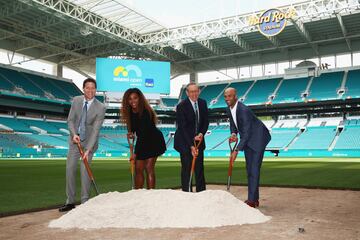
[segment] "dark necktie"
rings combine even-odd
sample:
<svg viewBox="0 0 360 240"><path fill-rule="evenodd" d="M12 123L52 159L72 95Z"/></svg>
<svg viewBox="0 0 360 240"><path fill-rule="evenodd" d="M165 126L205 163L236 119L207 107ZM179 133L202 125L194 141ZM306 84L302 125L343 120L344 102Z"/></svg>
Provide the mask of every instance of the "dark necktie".
<svg viewBox="0 0 360 240"><path fill-rule="evenodd" d="M80 140L83 141L85 140L86 130L86 126L85 126L87 114L87 106L88 102L86 100L82 111L82 112L80 120L79 131Z"/></svg>

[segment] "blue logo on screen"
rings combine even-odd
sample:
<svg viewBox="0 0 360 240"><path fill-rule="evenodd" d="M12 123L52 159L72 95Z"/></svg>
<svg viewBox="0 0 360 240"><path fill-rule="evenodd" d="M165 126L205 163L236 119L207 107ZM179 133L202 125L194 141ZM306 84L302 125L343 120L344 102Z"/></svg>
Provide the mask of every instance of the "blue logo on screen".
<svg viewBox="0 0 360 240"><path fill-rule="evenodd" d="M154 87L154 79L145 79L145 87Z"/></svg>

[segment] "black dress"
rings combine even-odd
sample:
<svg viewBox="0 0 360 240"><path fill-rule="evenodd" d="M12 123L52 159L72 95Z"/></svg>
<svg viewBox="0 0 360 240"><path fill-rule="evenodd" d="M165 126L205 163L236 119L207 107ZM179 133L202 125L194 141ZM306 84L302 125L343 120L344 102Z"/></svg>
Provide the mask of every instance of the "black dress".
<svg viewBox="0 0 360 240"><path fill-rule="evenodd" d="M135 113L131 112L131 129L133 133L136 133L137 139L135 148L136 160L144 160L152 157L156 157L162 155L166 150L166 146L163 134L154 124L150 117L150 114L145 108L140 118L139 113Z"/></svg>

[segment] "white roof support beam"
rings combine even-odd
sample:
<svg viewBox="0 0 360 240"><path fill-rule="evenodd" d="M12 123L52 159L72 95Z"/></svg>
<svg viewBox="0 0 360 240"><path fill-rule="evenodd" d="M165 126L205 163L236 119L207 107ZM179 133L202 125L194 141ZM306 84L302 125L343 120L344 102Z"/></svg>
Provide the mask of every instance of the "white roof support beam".
<svg viewBox="0 0 360 240"><path fill-rule="evenodd" d="M188 57L192 59L200 57L202 57L194 51L185 46L186 45L180 44L182 45L174 45L176 46L172 45L171 47L177 51Z"/></svg>
<svg viewBox="0 0 360 240"><path fill-rule="evenodd" d="M32 5L36 4L38 8L49 12L53 14L59 13L59 16L70 18L74 19L93 28L107 33L118 38L122 42L129 45L133 45L141 43L141 36L133 31L118 24L106 18L92 12L91 12L80 6L65 0L50 1L48 0L31 0L31 2L27 0L18 0L27 4Z"/></svg>
<svg viewBox="0 0 360 240"><path fill-rule="evenodd" d="M180 42L187 41L192 38L201 39L212 39L222 37L227 37L231 35L237 35L246 33L259 31L256 27L248 25L248 17L255 15L259 16L263 12L256 12L254 13L246 14L225 18L215 20L186 26L163 30L147 34L142 35L143 39L143 44L159 44L170 45L175 41ZM343 14L348 14L358 12L360 12L360 1L350 0L315 0L311 1L307 1L281 7L280 10L286 12L294 8L297 14L295 19L302 19L303 22L309 22L324 19L333 18L336 12L341 12ZM275 39L268 39L272 42L274 46L278 46L279 42Z"/></svg>
<svg viewBox="0 0 360 240"><path fill-rule="evenodd" d="M12 16L20 14L31 9L31 6L27 5L17 1L8 1L8 3L1 6L0 11L0 18L3 19L12 17Z"/></svg>
<svg viewBox="0 0 360 240"><path fill-rule="evenodd" d="M35 40L35 39L24 36L20 36L27 41L46 46L53 51L58 52L65 52L71 55L78 56L84 56L82 55L77 53L69 50L64 50L63 48L47 43L43 42L39 40ZM51 54L50 51L47 53L43 55L45 56L40 56L32 59L30 60L26 60L12 63L12 64L16 64L24 62L27 62L32 60L46 58L58 55L58 54L52 52ZM0 31L3 31L10 34L16 34L16 33L0 29Z"/></svg>
<svg viewBox="0 0 360 240"><path fill-rule="evenodd" d="M280 40L275 36L265 36L273 45L275 47L279 47L281 44Z"/></svg>
<svg viewBox="0 0 360 240"><path fill-rule="evenodd" d="M313 49L316 55L319 56L319 54L318 47L310 42L312 41L310 33L307 30L303 22L299 19L296 21L292 19L291 18L291 22L299 33L306 43L308 43Z"/></svg>
<svg viewBox="0 0 360 240"><path fill-rule="evenodd" d="M341 15L340 14L336 14L337 19L339 24L344 37L347 44L349 50L352 51L350 39L347 38L347 31L345 26Z"/></svg>
<svg viewBox="0 0 360 240"><path fill-rule="evenodd" d="M202 46L216 55L222 55L226 52L223 49L218 46L212 41L208 39L207 40L195 41L197 42Z"/></svg>
<svg viewBox="0 0 360 240"><path fill-rule="evenodd" d="M111 54L115 55L122 51L125 52L129 51L129 48L131 47L125 46L123 45L125 44L118 44L118 46L111 44L110 44L103 47L94 48L93 51L93 53L88 54L90 55L85 55L74 58L70 56L68 58L64 58L59 64L65 65L74 63L78 63L83 61L87 59L90 59L98 57L105 56Z"/></svg>
<svg viewBox="0 0 360 240"><path fill-rule="evenodd" d="M16 27L24 30L22 31L20 31L15 34L9 34L0 38L0 40L2 40L15 36L19 36L24 35L31 32L35 32L42 29L53 26L62 22L63 20L60 19L53 16L47 15L44 16L39 18L37 18L33 21L29 21L28 24L24 25L23 24Z"/></svg>
<svg viewBox="0 0 360 240"><path fill-rule="evenodd" d="M249 51L254 48L253 47L241 37L238 35L231 35L233 36L228 36L228 38L238 45L242 50L247 51Z"/></svg>
<svg viewBox="0 0 360 240"><path fill-rule="evenodd" d="M175 61L175 58L167 51L162 47L160 46L155 45L151 46L148 46L147 48L152 51L155 52L160 55L164 58L169 59L167 60Z"/></svg>

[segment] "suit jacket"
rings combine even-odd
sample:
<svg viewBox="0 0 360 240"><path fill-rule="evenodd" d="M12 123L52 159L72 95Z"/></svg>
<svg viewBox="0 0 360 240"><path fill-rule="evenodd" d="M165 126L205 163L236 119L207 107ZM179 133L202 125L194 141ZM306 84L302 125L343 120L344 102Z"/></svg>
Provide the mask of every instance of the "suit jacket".
<svg viewBox="0 0 360 240"><path fill-rule="evenodd" d="M101 102L94 98L94 100L90 106L87 112L87 116L85 126L85 133L84 148L93 152L97 151L98 145L98 141L100 129L104 120L106 108ZM69 114L67 120L70 133L69 143L72 144L72 140L73 136L78 134L78 129L80 122L81 115L83 107L84 96L75 96L73 100Z"/></svg>
<svg viewBox="0 0 360 240"><path fill-rule="evenodd" d="M176 121L177 127L174 138L174 148L179 152L185 152L190 151L190 147L194 145L195 129L195 114L194 109L188 97L179 103L176 108ZM208 111L207 104L205 100L198 98L199 120L199 133L202 133L204 137L208 129L209 124L208 117ZM204 150L206 146L205 143L205 138L203 138L203 141L199 147L199 150Z"/></svg>
<svg viewBox="0 0 360 240"><path fill-rule="evenodd" d="M240 134L240 141L237 148L239 151L243 151L244 147L248 147L254 150L259 152L264 151L267 145L271 139L270 133L266 127L253 113L250 108L238 101L236 112L237 128L236 126L229 107L227 109L227 113L230 119L230 129L231 133Z"/></svg>

